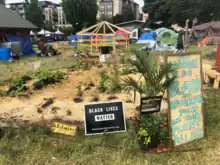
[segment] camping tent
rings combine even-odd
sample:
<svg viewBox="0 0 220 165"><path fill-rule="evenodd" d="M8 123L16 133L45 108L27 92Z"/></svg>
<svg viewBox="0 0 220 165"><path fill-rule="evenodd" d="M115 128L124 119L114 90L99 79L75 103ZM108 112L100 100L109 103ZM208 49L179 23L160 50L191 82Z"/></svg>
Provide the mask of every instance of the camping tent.
<svg viewBox="0 0 220 165"><path fill-rule="evenodd" d="M53 33L46 30L42 29L41 31L36 34L41 35L49 35Z"/></svg>
<svg viewBox="0 0 220 165"><path fill-rule="evenodd" d="M194 38L200 41L201 40L208 36L209 40L208 43L211 44L217 44L220 39L220 21L215 21L207 23L206 23L196 26L195 26L192 28L193 32Z"/></svg>
<svg viewBox="0 0 220 165"><path fill-rule="evenodd" d="M165 29L159 32L156 40L164 44L175 45L177 42L177 36L178 38L177 32L176 34L173 30L167 29Z"/></svg>
<svg viewBox="0 0 220 165"><path fill-rule="evenodd" d="M153 47L156 43L157 34L154 32L144 32L139 38L137 44L148 44L149 47Z"/></svg>
<svg viewBox="0 0 220 165"><path fill-rule="evenodd" d="M155 31L157 35L161 35L159 34L165 30L167 29L165 28L160 28L154 31L154 33Z"/></svg>
<svg viewBox="0 0 220 165"><path fill-rule="evenodd" d="M32 48L32 43L30 39L30 38L23 36L7 35L6 36L7 40L10 42L20 42L20 44L23 55L33 55L35 53Z"/></svg>

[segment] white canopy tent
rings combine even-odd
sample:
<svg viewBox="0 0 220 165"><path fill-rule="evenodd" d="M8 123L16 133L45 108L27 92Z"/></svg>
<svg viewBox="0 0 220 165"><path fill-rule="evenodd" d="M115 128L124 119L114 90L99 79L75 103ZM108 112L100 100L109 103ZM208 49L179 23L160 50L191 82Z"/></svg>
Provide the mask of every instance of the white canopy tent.
<svg viewBox="0 0 220 165"><path fill-rule="evenodd" d="M64 35L62 34L65 34L60 31L58 30L54 33L57 34Z"/></svg>
<svg viewBox="0 0 220 165"><path fill-rule="evenodd" d="M36 34L41 35L45 35L47 36L53 33L46 30L42 29L41 31Z"/></svg>
<svg viewBox="0 0 220 165"><path fill-rule="evenodd" d="M30 31L30 35L33 36L36 34L32 31Z"/></svg>

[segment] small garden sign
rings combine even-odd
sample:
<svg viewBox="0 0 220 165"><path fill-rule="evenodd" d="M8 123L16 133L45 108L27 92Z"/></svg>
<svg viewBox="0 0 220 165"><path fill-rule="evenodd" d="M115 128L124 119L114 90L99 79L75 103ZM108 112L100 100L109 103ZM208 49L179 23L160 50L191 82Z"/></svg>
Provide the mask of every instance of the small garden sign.
<svg viewBox="0 0 220 165"><path fill-rule="evenodd" d="M202 63L200 54L191 54L187 55L173 55L167 56L167 63L171 63L177 70L177 76L175 80L171 85L168 90L169 110L169 116L170 134L172 142L171 143L171 147L179 146L204 137L205 136L204 121L203 97L202 88Z"/></svg>
<svg viewBox="0 0 220 165"><path fill-rule="evenodd" d="M88 135L102 134L106 133L125 132L126 130L126 125L125 120L123 107L123 103L121 102L109 102L107 103L89 104L85 105L84 109L85 111L85 121L84 119L85 127L85 134Z"/></svg>
<svg viewBox="0 0 220 165"><path fill-rule="evenodd" d="M149 97L141 98L141 112L144 113L148 113L159 112L160 110L162 98L162 96L157 96L153 97Z"/></svg>
<svg viewBox="0 0 220 165"><path fill-rule="evenodd" d="M68 124L58 121L54 121L53 123L52 132L60 134L68 135L69 136L75 136L77 130L77 126L72 124Z"/></svg>

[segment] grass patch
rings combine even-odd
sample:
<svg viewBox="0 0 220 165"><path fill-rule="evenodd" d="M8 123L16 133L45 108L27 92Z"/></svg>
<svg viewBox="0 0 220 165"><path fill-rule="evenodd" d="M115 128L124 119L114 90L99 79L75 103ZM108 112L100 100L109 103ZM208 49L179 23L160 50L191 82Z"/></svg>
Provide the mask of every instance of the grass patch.
<svg viewBox="0 0 220 165"><path fill-rule="evenodd" d="M204 139L179 148L182 149L188 149L192 147L201 147L202 151L196 151L181 153L176 152L172 153L155 154L143 153L139 152L133 122L129 121L128 130L126 133L111 134L102 136L92 136L88 137L84 136L84 131L81 129L75 137L60 136L52 134L47 128L37 125L22 125L22 127L18 129L12 128L4 128L5 136L0 141L0 165L16 165L20 164L25 165L58 165L62 164L67 165L99 165L97 164L111 165L159 165L218 165L220 160L219 154L220 148L220 142L219 138L220 134L219 128L220 122L220 101L219 103L220 95L220 90L205 90L207 97L205 101L206 113L208 128L208 137Z"/></svg>

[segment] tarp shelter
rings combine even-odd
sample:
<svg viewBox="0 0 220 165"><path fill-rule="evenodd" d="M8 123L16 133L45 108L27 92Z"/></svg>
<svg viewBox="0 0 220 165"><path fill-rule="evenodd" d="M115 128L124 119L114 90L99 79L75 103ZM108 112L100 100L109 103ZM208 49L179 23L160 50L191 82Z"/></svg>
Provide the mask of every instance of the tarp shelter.
<svg viewBox="0 0 220 165"><path fill-rule="evenodd" d="M57 35L62 35L63 36L65 34L58 30L54 33Z"/></svg>
<svg viewBox="0 0 220 165"><path fill-rule="evenodd" d="M47 36L52 34L53 33L46 30L42 29L41 31L36 34L41 35L46 35Z"/></svg>
<svg viewBox="0 0 220 165"><path fill-rule="evenodd" d="M157 39L156 40L164 44L173 45L175 45L177 42L177 37L178 37L177 33L176 33L172 30L168 29L166 29L158 33Z"/></svg>
<svg viewBox="0 0 220 165"><path fill-rule="evenodd" d="M77 36L78 35L71 35L69 38L69 42L71 46L76 46L77 42L76 44Z"/></svg>
<svg viewBox="0 0 220 165"><path fill-rule="evenodd" d="M35 53L32 48L32 43L30 39L30 38L23 36L22 36L6 35L7 40L10 42L20 42L21 47L23 55L31 55L35 54Z"/></svg>
<svg viewBox="0 0 220 165"><path fill-rule="evenodd" d="M206 37L208 37L208 43L211 44L217 44L220 39L220 21L214 21L212 22L206 23L196 26L195 26L192 28L193 32L194 38L198 40L196 41L200 41Z"/></svg>
<svg viewBox="0 0 220 165"><path fill-rule="evenodd" d="M149 48L153 47L156 43L157 34L154 32L144 32L139 38L137 42L137 44L144 44L148 45Z"/></svg>
<svg viewBox="0 0 220 165"><path fill-rule="evenodd" d="M30 35L33 36L36 34L32 31L30 31Z"/></svg>

